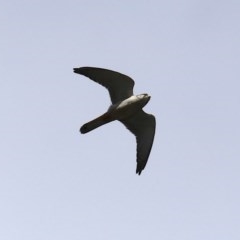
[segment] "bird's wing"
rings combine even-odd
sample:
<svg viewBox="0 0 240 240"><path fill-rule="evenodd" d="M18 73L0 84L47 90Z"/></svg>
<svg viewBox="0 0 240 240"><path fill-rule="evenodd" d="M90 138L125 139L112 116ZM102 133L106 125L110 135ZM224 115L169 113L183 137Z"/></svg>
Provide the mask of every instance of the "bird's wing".
<svg viewBox="0 0 240 240"><path fill-rule="evenodd" d="M111 99L111 100L113 104L125 99L128 98L133 95L133 93L134 81L129 77L118 72L117 72L110 70L100 68L90 67L82 67L80 68L74 68L74 72L80 74L81 74L102 85L108 89Z"/></svg>
<svg viewBox="0 0 240 240"><path fill-rule="evenodd" d="M136 173L140 175L142 170L145 168L148 158L150 154L155 134L156 122L155 118L153 115L145 113L142 109L135 115L125 120L121 120L122 123L136 136L137 146L137 164Z"/></svg>

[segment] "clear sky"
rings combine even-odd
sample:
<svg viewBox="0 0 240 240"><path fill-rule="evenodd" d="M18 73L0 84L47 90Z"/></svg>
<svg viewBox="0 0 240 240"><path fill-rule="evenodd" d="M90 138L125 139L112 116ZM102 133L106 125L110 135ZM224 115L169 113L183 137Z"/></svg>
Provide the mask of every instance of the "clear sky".
<svg viewBox="0 0 240 240"><path fill-rule="evenodd" d="M0 240L83 240L120 240L124 239L155 240L240 240L240 235L240 161L240 109L240 0L195 0L145 1L141 0L101 1L48 1L12 0L0 2L0 107L1 111L0 118ZM92 66L112 69L131 76L135 81L135 94L147 93L153 97L144 109L157 117L157 127L155 140L147 166L140 176L135 174L136 162L136 145L134 136L119 122L113 122L84 135L79 134L80 126L101 114L109 107L110 99L104 88L84 77L73 73L72 67Z"/></svg>

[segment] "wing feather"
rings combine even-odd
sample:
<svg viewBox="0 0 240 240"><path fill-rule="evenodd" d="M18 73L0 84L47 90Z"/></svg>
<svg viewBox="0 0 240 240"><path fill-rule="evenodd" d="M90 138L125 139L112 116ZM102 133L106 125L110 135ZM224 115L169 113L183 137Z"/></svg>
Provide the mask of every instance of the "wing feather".
<svg viewBox="0 0 240 240"><path fill-rule="evenodd" d="M121 73L106 69L101 68L89 67L83 67L79 68L74 68L74 72L83 75L100 84L107 88L109 92L111 100L113 104L128 98L133 95L133 91L134 83L133 79Z"/></svg>
<svg viewBox="0 0 240 240"><path fill-rule="evenodd" d="M156 122L155 117L152 115L146 113L142 110L137 113L137 114L132 116L132 117L125 120L121 120L122 123L136 136L137 146L137 164L136 173L140 175L142 171L145 167L147 163L151 150L154 139L155 134Z"/></svg>

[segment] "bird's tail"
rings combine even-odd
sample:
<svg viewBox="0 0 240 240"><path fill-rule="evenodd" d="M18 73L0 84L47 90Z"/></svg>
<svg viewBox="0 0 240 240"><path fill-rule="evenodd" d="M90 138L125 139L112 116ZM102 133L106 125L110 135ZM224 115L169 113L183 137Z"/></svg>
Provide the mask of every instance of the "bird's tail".
<svg viewBox="0 0 240 240"><path fill-rule="evenodd" d="M83 134L84 134L93 130L103 125L112 121L114 120L112 119L111 118L108 113L104 113L104 114L93 120L85 124L80 128L80 132Z"/></svg>

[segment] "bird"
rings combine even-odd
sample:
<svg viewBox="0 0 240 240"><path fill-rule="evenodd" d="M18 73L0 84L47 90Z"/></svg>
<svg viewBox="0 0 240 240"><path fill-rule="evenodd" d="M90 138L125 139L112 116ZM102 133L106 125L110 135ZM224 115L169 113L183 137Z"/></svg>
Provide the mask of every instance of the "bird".
<svg viewBox="0 0 240 240"><path fill-rule="evenodd" d="M136 138L137 147L136 162L137 160L136 174L140 175L147 163L152 147L154 139L156 126L156 120L154 115L146 113L142 109L149 101L151 97L147 93L136 95L133 94L134 80L128 76L112 70L94 67L81 67L79 68L73 68L74 72L82 75L105 87L109 92L112 103L106 112L100 116L91 121L86 123L80 128L80 132L83 134L87 133L103 125L116 120L120 121L130 132L134 134Z"/></svg>

